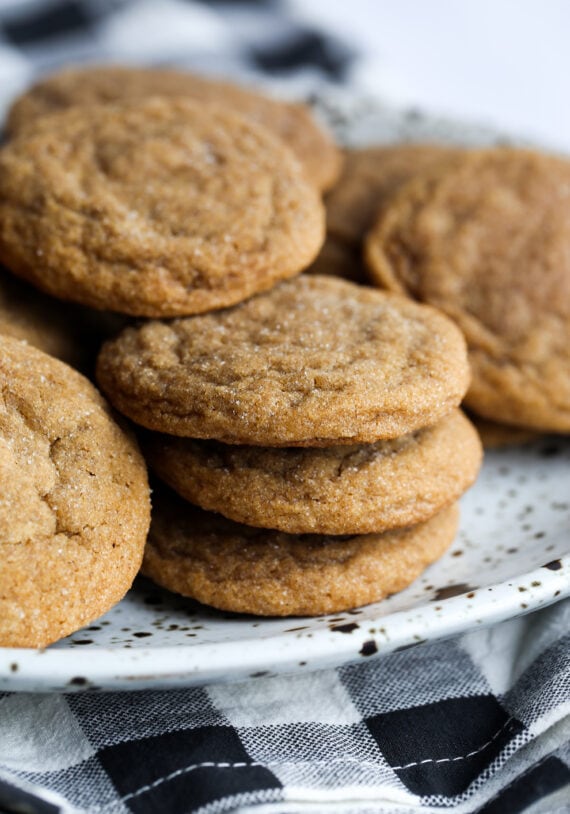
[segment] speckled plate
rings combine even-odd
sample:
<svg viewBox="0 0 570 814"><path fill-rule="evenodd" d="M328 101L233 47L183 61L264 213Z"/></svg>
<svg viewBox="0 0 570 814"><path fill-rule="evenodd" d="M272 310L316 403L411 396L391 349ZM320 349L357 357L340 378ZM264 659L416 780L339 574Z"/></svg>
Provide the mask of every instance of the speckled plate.
<svg viewBox="0 0 570 814"><path fill-rule="evenodd" d="M488 452L478 482L461 501L462 518L459 533L449 552L406 590L379 604L325 618L263 619L220 613L165 592L140 578L126 598L99 621L44 651L0 649L0 689L35 691L175 687L229 681L293 671L331 667L409 647L516 616L570 595L570 439L546 438L526 446ZM319 112L327 118L343 141L354 144L403 140L431 140L475 144L490 143L500 138L494 131L424 116L415 111L402 112L364 101L348 101L336 96L318 101Z"/></svg>

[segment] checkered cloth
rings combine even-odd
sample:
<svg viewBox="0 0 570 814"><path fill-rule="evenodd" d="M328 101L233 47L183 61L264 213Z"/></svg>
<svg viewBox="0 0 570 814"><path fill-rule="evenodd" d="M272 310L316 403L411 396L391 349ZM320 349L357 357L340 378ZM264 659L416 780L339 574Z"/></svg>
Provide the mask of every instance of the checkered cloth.
<svg viewBox="0 0 570 814"><path fill-rule="evenodd" d="M102 694L42 695L7 694L0 698L0 800L10 811L172 814L235 812L326 812L392 814L452 811L506 814L570 811L570 604L568 600L540 612L444 642L437 642L336 670L195 689Z"/></svg>
<svg viewBox="0 0 570 814"><path fill-rule="evenodd" d="M259 81L269 77L285 91L289 85L297 92L307 93L326 82L339 82L346 79L354 56L353 50L333 34L320 32L309 23L291 17L286 3L278 0L222 1L203 3L186 0L0 0L0 117L14 95L22 91L36 76L70 63L107 62L183 66L214 74Z"/></svg>
<svg viewBox="0 0 570 814"><path fill-rule="evenodd" d="M338 670L199 689L126 693L59 695L7 694L0 696L0 807L8 811L176 814L232 812L320 812L402 814L448 810L486 814L553 814L570 810L570 605L569 601L535 614L446 642L434 643ZM64 63L101 60L178 64L218 73L247 76L262 72L290 80L306 90L316 83L346 79L353 55L349 46L289 18L285 4L276 2L202 4L172 0L45 0L0 0L0 110L34 75Z"/></svg>

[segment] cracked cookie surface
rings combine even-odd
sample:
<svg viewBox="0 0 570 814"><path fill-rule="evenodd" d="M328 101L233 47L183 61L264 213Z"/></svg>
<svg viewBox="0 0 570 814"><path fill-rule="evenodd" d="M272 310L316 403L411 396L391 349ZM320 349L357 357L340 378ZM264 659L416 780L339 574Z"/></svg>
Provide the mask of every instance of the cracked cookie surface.
<svg viewBox="0 0 570 814"><path fill-rule="evenodd" d="M294 275L311 262L323 241L324 211L317 192L306 180L301 167L289 149L265 129L236 114L188 100L156 99L130 104L72 109L43 119L31 133L14 140L0 151L0 258L10 270L55 296L136 316L171 316L202 312L231 305Z"/></svg>
<svg viewBox="0 0 570 814"><path fill-rule="evenodd" d="M455 536L458 520L458 510L455 504L424 523L405 529L378 534L336 537L316 535L293 535L245 526L193 506L170 492L160 491L156 496L151 529L143 563L142 572L164 587L222 610L270 616L317 615L341 611L371 603L406 587L418 577L426 567L443 554Z"/></svg>
<svg viewBox="0 0 570 814"><path fill-rule="evenodd" d="M87 380L68 366L15 339L0 336L0 646L42 647L68 634L101 615L124 596L139 568L150 518L150 504L146 468L135 441L115 423L104 400Z"/></svg>
<svg viewBox="0 0 570 814"><path fill-rule="evenodd" d="M144 444L147 460L156 473L183 497L205 509L217 512L237 522L299 534L363 534L407 526L424 521L457 499L474 482L481 463L481 447L476 430L457 408L435 425L396 439L381 441L368 445L321 448L280 448L231 446L217 442L149 435Z"/></svg>
<svg viewBox="0 0 570 814"><path fill-rule="evenodd" d="M326 190L334 183L341 169L342 155L330 136L315 120L305 105L272 98L264 94L227 82L180 71L168 69L99 66L64 70L37 83L14 103L8 115L7 128L9 135L16 136L26 131L44 116L75 106L86 106L130 100L144 100L151 96L184 97L206 104L215 103L248 117L266 127L288 144L302 164L310 181L320 190Z"/></svg>
<svg viewBox="0 0 570 814"><path fill-rule="evenodd" d="M382 287L435 305L457 322L467 338L473 380L465 404L477 414L499 422L537 430L570 432L570 161L525 150L500 148L472 153L439 170L410 183L395 195L367 237L366 259L373 279Z"/></svg>
<svg viewBox="0 0 570 814"><path fill-rule="evenodd" d="M436 422L460 403L469 381L464 339L454 324L435 310L395 296L330 277L302 275L242 304L220 312L166 322L154 321L124 330L116 339L105 344L98 358L97 375L100 385L118 409L143 426L169 434L264 446L329 446L335 443L366 443L399 436Z"/></svg>

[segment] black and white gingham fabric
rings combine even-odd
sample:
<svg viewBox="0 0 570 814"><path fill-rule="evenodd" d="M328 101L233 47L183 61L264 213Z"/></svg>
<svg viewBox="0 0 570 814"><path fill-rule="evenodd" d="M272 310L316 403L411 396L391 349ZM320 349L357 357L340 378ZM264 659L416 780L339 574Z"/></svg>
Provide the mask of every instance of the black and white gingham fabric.
<svg viewBox="0 0 570 814"><path fill-rule="evenodd" d="M527 617L514 620L452 640L424 645L376 660L333 670L196 689L131 693L48 695L9 694L0 698L0 807L14 806L19 791L28 801L26 811L173 814L233 812L327 812L391 814L446 811L504 814L570 812L570 600Z"/></svg>
<svg viewBox="0 0 570 814"><path fill-rule="evenodd" d="M184 66L215 74L252 80L270 77L285 89L292 84L294 91L307 93L324 82L341 82L347 78L354 54L350 47L333 35L322 32L290 15L285 0L219 0L210 3L187 0L0 0L0 116L12 98L39 75L70 63L107 62Z"/></svg>
<svg viewBox="0 0 570 814"><path fill-rule="evenodd" d="M570 801L570 601L529 616L445 642L434 643L342 669L207 688L157 692L61 695L6 694L0 697L0 811L165 814L329 812L348 814L405 814L451 810L465 814L568 814ZM37 74L72 61L124 61L183 65L217 73L258 77L260 72L292 82L305 91L324 81L346 81L353 56L350 46L288 18L284 1L202 3L167 0L0 0L0 110Z"/></svg>

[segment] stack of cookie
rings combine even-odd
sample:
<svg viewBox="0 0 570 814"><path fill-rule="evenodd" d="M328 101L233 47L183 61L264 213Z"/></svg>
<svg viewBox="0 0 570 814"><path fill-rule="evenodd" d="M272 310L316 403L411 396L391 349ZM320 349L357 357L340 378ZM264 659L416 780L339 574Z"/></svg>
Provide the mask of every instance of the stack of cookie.
<svg viewBox="0 0 570 814"><path fill-rule="evenodd" d="M341 152L301 106L277 102L232 86L175 72L115 68L65 72L37 86L14 105L8 120L9 143L0 151L0 260L12 272L51 295L86 306L154 320L127 328L101 351L97 376L102 387L118 410L152 432L145 443L154 468L181 496L156 490L154 522L143 569L161 583L220 608L264 614L322 613L367 603L406 586L451 543L458 518L454 502L476 477L481 455L477 435L457 408L469 384L465 342L456 327L434 309L329 277L297 276L315 260L325 238L322 192L333 184L341 168ZM12 406L33 437L10 455L8 495L18 481L49 510L37 529L30 523L32 549L39 536L55 536L66 556L53 558L39 608L52 601L64 570L79 570L79 555L68 539L94 539L90 586L107 604L84 603L100 612L125 589L140 560L148 508L146 473L131 438L95 419L104 408L96 393L60 368L10 350L13 365L4 371L10 395L4 424L11 433ZM68 602L67 620L58 627L27 619L9 633L9 642L44 643L90 617ZM17 620L22 607L23 567L16 550L0 592L9 606L4 617ZM19 370L40 371L24 400L18 400ZM29 480L24 451L37 447L41 478ZM120 591L107 590L101 569L112 560ZM97 478L95 525L86 515L91 477ZM110 537L126 538L120 551L105 557ZM62 399L67 392L78 408L62 414ZM119 500L118 531L107 516ZM80 494L74 493L73 467L77 467Z"/></svg>
<svg viewBox="0 0 570 814"><path fill-rule="evenodd" d="M298 277L231 309L169 322L153 321L127 329L103 347L96 367L99 383L117 409L151 431L144 444L152 467L181 497L157 489L143 572L166 587L222 609L266 615L321 614L369 603L406 586L453 541L458 516L454 503L475 479L482 456L477 434L458 408L469 381L464 340L453 324L435 310L341 280L314 275Z"/></svg>
<svg viewBox="0 0 570 814"><path fill-rule="evenodd" d="M331 182L339 169L340 153L301 106L280 104L235 88L236 104L230 104L232 88L185 77L175 98L142 99L136 84L177 84L174 74L114 70L80 75L81 101L39 86L15 105L9 121L10 142L0 151L0 259L11 272L60 299L135 316L168 316L206 311L239 301L301 271L312 260L322 243L323 213L319 190ZM18 340L24 340L83 367L86 312L55 301L16 282L0 282L0 332L19 339L0 339L2 402L0 406L0 517L3 566L0 570L0 646L44 646L98 617L125 594L140 566L149 525L150 505L146 466L131 435L116 424L94 386L66 365ZM298 137L303 167L280 138L244 116L195 101L226 94L228 108L238 108L261 120L279 112L275 125ZM108 106L110 84L138 99ZM74 72L53 81L69 89ZM315 148L325 161L311 162Z"/></svg>

